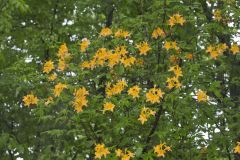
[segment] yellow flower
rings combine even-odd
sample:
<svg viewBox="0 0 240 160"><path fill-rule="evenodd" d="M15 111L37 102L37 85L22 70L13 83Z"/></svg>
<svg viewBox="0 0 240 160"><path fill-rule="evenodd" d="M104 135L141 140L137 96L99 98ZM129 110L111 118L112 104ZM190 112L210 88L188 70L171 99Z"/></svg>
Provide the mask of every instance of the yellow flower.
<svg viewBox="0 0 240 160"><path fill-rule="evenodd" d="M171 68L167 71L173 71L175 75L177 78L181 76L183 76L182 73L181 67L178 66L180 65L176 65L172 67L169 67Z"/></svg>
<svg viewBox="0 0 240 160"><path fill-rule="evenodd" d="M178 52L179 48L177 45L177 42L175 41L165 41L164 47L166 50L173 49L177 50Z"/></svg>
<svg viewBox="0 0 240 160"><path fill-rule="evenodd" d="M53 98L51 97L52 96L48 97L46 102L44 103L46 106L50 104L51 102L52 104Z"/></svg>
<svg viewBox="0 0 240 160"><path fill-rule="evenodd" d="M115 32L114 36L117 38L126 38L130 36L129 32L127 31L121 30L123 29L119 29Z"/></svg>
<svg viewBox="0 0 240 160"><path fill-rule="evenodd" d="M66 84L58 83L59 84L55 85L54 92L55 97L61 96L60 95L61 93L64 88L67 88L67 85Z"/></svg>
<svg viewBox="0 0 240 160"><path fill-rule="evenodd" d="M173 87L180 88L182 84L180 83L177 77L173 77L171 78L167 78L167 88L170 89L175 88Z"/></svg>
<svg viewBox="0 0 240 160"><path fill-rule="evenodd" d="M151 115L153 116L157 113L149 108L145 107L144 106L141 110L141 112L139 116L138 120L141 121L142 124L144 124Z"/></svg>
<svg viewBox="0 0 240 160"><path fill-rule="evenodd" d="M122 56L124 56L129 52L126 50L126 46L119 46L115 48L115 53L121 55Z"/></svg>
<svg viewBox="0 0 240 160"><path fill-rule="evenodd" d="M127 85L126 81L124 80L119 80L116 84L112 85L108 83L107 84L105 91L106 89L106 93L107 97L110 97L117 94L120 94L124 89Z"/></svg>
<svg viewBox="0 0 240 160"><path fill-rule="evenodd" d="M151 50L151 49L148 43L146 42L141 42L141 43L136 45L136 46L139 50L139 54L142 55L147 55L147 52Z"/></svg>
<svg viewBox="0 0 240 160"><path fill-rule="evenodd" d="M110 102L105 102L107 103L104 103L103 109L103 113L107 112L105 111L109 111L113 112L113 110L115 107L115 105L114 104Z"/></svg>
<svg viewBox="0 0 240 160"><path fill-rule="evenodd" d="M206 52L210 54L211 58L215 59L220 55L222 55L224 51L228 48L226 44L225 43L221 43L217 45L209 45L207 48Z"/></svg>
<svg viewBox="0 0 240 160"><path fill-rule="evenodd" d="M180 24L182 27L183 25L186 21L183 17L183 16L177 13L177 14L172 15L168 21L169 25L172 27L176 24Z"/></svg>
<svg viewBox="0 0 240 160"><path fill-rule="evenodd" d="M54 68L54 65L52 61L50 60L46 62L45 62L43 70L43 73L47 73L51 72Z"/></svg>
<svg viewBox="0 0 240 160"><path fill-rule="evenodd" d="M146 96L147 100L145 101L150 102L153 104L156 103L160 103L160 98L163 98L163 96L165 93L160 90L162 89L159 89L154 86L154 88L151 88L146 94Z"/></svg>
<svg viewBox="0 0 240 160"><path fill-rule="evenodd" d="M95 149L95 159L100 159L104 156L105 159L109 153L110 154L109 150L108 149L107 147L106 149L104 144L96 144Z"/></svg>
<svg viewBox="0 0 240 160"><path fill-rule="evenodd" d="M96 63L94 60L90 60L92 61L85 61L79 66L83 69L85 69L85 68L89 69L93 69L95 67Z"/></svg>
<svg viewBox="0 0 240 160"><path fill-rule="evenodd" d="M54 74L51 74L48 78L49 81L53 81L57 78L57 74L53 73Z"/></svg>
<svg viewBox="0 0 240 160"><path fill-rule="evenodd" d="M111 29L107 27L104 28L103 27L100 33L100 37L101 36L105 37L111 35L112 33Z"/></svg>
<svg viewBox="0 0 240 160"><path fill-rule="evenodd" d="M236 43L232 45L230 51L231 49L231 51L234 55L240 52L240 49Z"/></svg>
<svg viewBox="0 0 240 160"><path fill-rule="evenodd" d="M217 9L213 12L214 17L217 21L221 21L222 17L221 15L221 11Z"/></svg>
<svg viewBox="0 0 240 160"><path fill-rule="evenodd" d="M70 58L70 53L69 55L68 49L66 45L66 43L63 43L60 47L58 51L58 52L57 56L61 59L63 60L66 59Z"/></svg>
<svg viewBox="0 0 240 160"><path fill-rule="evenodd" d="M115 150L115 152L117 157L121 157L121 160L129 160L134 157L134 153L133 153L130 151L126 149L125 149L124 153L121 149L119 149Z"/></svg>
<svg viewBox="0 0 240 160"><path fill-rule="evenodd" d="M197 93L197 98L198 102L202 102L200 101L206 102L208 99L208 97L205 91L199 90Z"/></svg>
<svg viewBox="0 0 240 160"><path fill-rule="evenodd" d="M152 38L153 38L157 39L160 35L160 37L165 37L166 36L164 31L158 27L157 28L153 30L152 34Z"/></svg>
<svg viewBox="0 0 240 160"><path fill-rule="evenodd" d="M65 60L61 59L60 58L58 64L58 68L60 71L64 71L66 69L67 65L65 62Z"/></svg>
<svg viewBox="0 0 240 160"><path fill-rule="evenodd" d="M187 53L189 54L185 54L187 55L185 56L188 60L192 60L193 58L193 54L191 53Z"/></svg>
<svg viewBox="0 0 240 160"><path fill-rule="evenodd" d="M125 57L121 58L121 63L125 66L123 67L128 67L132 66L135 62L136 60L136 58L132 56L131 56L128 58Z"/></svg>
<svg viewBox="0 0 240 160"><path fill-rule="evenodd" d="M80 44L80 50L81 52L85 52L88 47L90 43L90 41L86 38L84 38Z"/></svg>
<svg viewBox="0 0 240 160"><path fill-rule="evenodd" d="M240 142L237 142L237 146L234 147L234 153L240 154Z"/></svg>
<svg viewBox="0 0 240 160"><path fill-rule="evenodd" d="M38 98L32 94L29 94L23 97L23 99L24 105L30 107L31 103L33 106L35 103L35 106L38 102Z"/></svg>
<svg viewBox="0 0 240 160"><path fill-rule="evenodd" d="M87 106L88 100L86 98L87 95L89 95L89 93L86 89L85 87L82 87L76 90L76 88L74 92L75 93L73 93L75 97L73 104L73 106L76 112L78 113L83 111L83 107L86 106Z"/></svg>
<svg viewBox="0 0 240 160"><path fill-rule="evenodd" d="M160 144L155 146L154 149L154 153L158 154L157 155L157 157L165 157L165 155L167 151L171 151L171 149L168 145L167 147L165 143L160 143Z"/></svg>
<svg viewBox="0 0 240 160"><path fill-rule="evenodd" d="M130 95L134 98L135 98L139 97L139 93L141 89L142 88L138 88L140 87L136 85L132 87L128 90L128 95Z"/></svg>
<svg viewBox="0 0 240 160"><path fill-rule="evenodd" d="M115 152L117 157L121 157L123 152L121 149L116 149Z"/></svg>
<svg viewBox="0 0 240 160"><path fill-rule="evenodd" d="M119 54L115 53L114 54L110 54L108 57L108 66L111 68L118 64L119 63L121 59L120 60L121 56Z"/></svg>

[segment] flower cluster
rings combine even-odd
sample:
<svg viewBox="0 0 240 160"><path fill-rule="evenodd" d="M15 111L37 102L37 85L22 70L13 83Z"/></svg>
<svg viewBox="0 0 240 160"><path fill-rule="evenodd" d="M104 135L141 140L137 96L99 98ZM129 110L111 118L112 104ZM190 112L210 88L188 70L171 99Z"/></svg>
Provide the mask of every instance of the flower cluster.
<svg viewBox="0 0 240 160"><path fill-rule="evenodd" d="M158 37L162 37L162 38L166 36L165 32L163 31L164 30L158 27L157 28L153 30L152 34L152 38L157 39Z"/></svg>
<svg viewBox="0 0 240 160"><path fill-rule="evenodd" d="M121 158L121 160L131 160L129 159L134 158L134 153L133 153L130 151L126 149L124 150L126 151L124 151L120 149L117 149L115 150L116 156Z"/></svg>
<svg viewBox="0 0 240 160"><path fill-rule="evenodd" d="M24 105L30 107L30 105L36 105L38 102L38 98L32 94L29 94L23 97L23 99Z"/></svg>
<svg viewBox="0 0 240 160"><path fill-rule="evenodd" d="M139 86L136 85L134 86L130 88L129 87L128 94L129 95L133 97L131 98L135 98L139 97L139 93L141 89Z"/></svg>
<svg viewBox="0 0 240 160"><path fill-rule="evenodd" d="M86 38L84 38L80 44L80 50L81 52L85 52L89 45L90 45L90 41Z"/></svg>
<svg viewBox="0 0 240 160"><path fill-rule="evenodd" d="M180 65L176 65L171 67L170 67L169 71L172 71L173 72L175 76L170 78L167 78L167 88L170 89L175 88L173 87L177 88L180 88L181 86L181 84L179 80L179 77L182 76L182 72L181 67L178 66Z"/></svg>
<svg viewBox="0 0 240 160"><path fill-rule="evenodd" d="M126 81L124 80L119 80L116 84L112 85L109 83L108 82L105 91L106 89L106 93L107 97L110 97L117 94L120 94L124 89L127 85Z"/></svg>
<svg viewBox="0 0 240 160"><path fill-rule="evenodd" d="M234 153L240 154L240 142L237 142L237 144L234 148Z"/></svg>
<svg viewBox="0 0 240 160"><path fill-rule="evenodd" d="M128 38L130 36L129 32L121 29L119 29L115 32L114 36L117 38Z"/></svg>
<svg viewBox="0 0 240 160"><path fill-rule="evenodd" d="M200 101L206 102L208 99L208 97L205 91L199 90L197 93L197 98L198 102L202 102Z"/></svg>
<svg viewBox="0 0 240 160"><path fill-rule="evenodd" d="M107 112L105 111L109 111L113 112L113 110L115 107L115 105L114 104L110 102L106 102L105 104L104 102L103 109L103 113Z"/></svg>
<svg viewBox="0 0 240 160"><path fill-rule="evenodd" d="M89 61L84 61L81 65L82 68L92 69L98 66L102 66L106 65L111 68L120 63L121 63L125 66L123 67L129 67L135 63L136 59L135 57L129 55L128 57L127 55L128 51L126 50L126 46L119 46L115 48L114 52L110 51L112 50L107 50L106 48L102 48L98 49L94 56L93 55L93 59Z"/></svg>
<svg viewBox="0 0 240 160"><path fill-rule="evenodd" d="M182 27L183 25L186 21L183 17L183 16L177 13L177 14L172 15L168 21L168 24L172 27L176 24L180 24Z"/></svg>
<svg viewBox="0 0 240 160"><path fill-rule="evenodd" d="M156 103L160 103L160 99L163 98L164 93L165 94L162 90L161 92L161 89L156 88L156 86L153 87L155 88L151 88L146 94L146 98L147 100L145 101L152 103L152 104Z"/></svg>
<svg viewBox="0 0 240 160"><path fill-rule="evenodd" d="M95 159L102 159L100 158L105 157L106 158L108 154L110 154L109 150L108 149L107 147L106 149L104 144L96 144L95 149Z"/></svg>
<svg viewBox="0 0 240 160"><path fill-rule="evenodd" d="M223 54L223 53L228 47L225 43L221 43L217 45L212 45L208 46L206 52L210 54L211 58L215 59L219 56Z"/></svg>
<svg viewBox="0 0 240 160"><path fill-rule="evenodd" d="M70 59L70 56L71 58L69 51L68 53L68 49L65 43L63 43L60 47L58 51L58 52L57 56L59 57L58 64L58 68L60 71L64 71L65 70L67 66L66 61Z"/></svg>
<svg viewBox="0 0 240 160"><path fill-rule="evenodd" d="M67 85L66 84L58 83L59 84L55 85L54 92L55 97L61 96L60 95L63 90L63 89L67 88Z"/></svg>
<svg viewBox="0 0 240 160"><path fill-rule="evenodd" d="M137 43L136 48L140 49L139 50L139 54L142 55L147 55L148 53L151 49L148 43L146 42L142 42L138 44Z"/></svg>
<svg viewBox="0 0 240 160"><path fill-rule="evenodd" d="M48 61L46 61L43 68L43 73L47 73L51 72L54 68L54 65L52 61L50 60Z"/></svg>
<svg viewBox="0 0 240 160"><path fill-rule="evenodd" d="M233 44L232 45L230 49L231 51L234 55L240 52L240 47L235 43Z"/></svg>
<svg viewBox="0 0 240 160"><path fill-rule="evenodd" d="M105 37L111 35L112 33L111 29L107 27L104 28L103 27L100 33L100 36Z"/></svg>
<svg viewBox="0 0 240 160"><path fill-rule="evenodd" d="M164 46L165 49L167 50L171 49L175 49L177 52L179 50L179 46L178 48L177 43L176 41L165 41Z"/></svg>
<svg viewBox="0 0 240 160"><path fill-rule="evenodd" d="M86 106L87 106L88 100L86 98L87 95L89 95L89 93L86 89L85 87L82 87L80 88L76 90L75 89L74 96L75 96L73 104L75 111L78 113L83 111L83 107Z"/></svg>
<svg viewBox="0 0 240 160"><path fill-rule="evenodd" d="M165 155L167 151L171 151L171 147L168 146L164 143L160 143L160 144L155 146L154 149L154 151L157 155L157 157L165 157Z"/></svg>
<svg viewBox="0 0 240 160"><path fill-rule="evenodd" d="M149 108L145 107L144 106L141 110L140 116L139 116L138 120L141 121L142 124L144 124L148 119L151 115L153 116L157 113Z"/></svg>

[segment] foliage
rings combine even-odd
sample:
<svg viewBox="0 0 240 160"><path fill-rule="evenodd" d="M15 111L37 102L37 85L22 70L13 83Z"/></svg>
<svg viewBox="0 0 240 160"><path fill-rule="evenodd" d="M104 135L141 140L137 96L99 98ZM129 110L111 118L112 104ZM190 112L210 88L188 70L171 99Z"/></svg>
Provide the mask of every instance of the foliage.
<svg viewBox="0 0 240 160"><path fill-rule="evenodd" d="M240 77L239 24L240 10L238 1L232 0L185 0L181 1L177 0L87 0L83 1L67 0L40 1L26 0L0 0L0 30L1 34L0 59L0 101L1 105L0 120L0 151L1 159L89 159L100 158L105 159L170 159L203 159L239 159L240 124Z"/></svg>

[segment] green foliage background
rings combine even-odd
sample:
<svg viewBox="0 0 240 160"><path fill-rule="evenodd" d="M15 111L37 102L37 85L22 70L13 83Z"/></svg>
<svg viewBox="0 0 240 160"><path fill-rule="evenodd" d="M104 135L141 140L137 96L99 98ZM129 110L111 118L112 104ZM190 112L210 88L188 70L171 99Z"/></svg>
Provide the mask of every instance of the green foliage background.
<svg viewBox="0 0 240 160"><path fill-rule="evenodd" d="M225 160L240 159L238 155L233 155L233 148L240 139L240 113L239 101L240 95L240 55L232 55L228 50L216 60L211 59L204 49L210 44L225 43L229 46L239 38L240 2L236 0L214 0L208 1L198 0L69 0L0 0L0 133L0 159L15 159L19 157L26 159L80 159L93 159L95 143L103 142L112 152L116 148L127 148L136 154L134 159L158 159L151 148L161 142L165 142L172 147L172 152L168 152L165 159L188 160ZM127 69L120 66L114 67L114 76L107 67L100 67L91 71L80 69L79 64L87 57L79 51L79 44L82 38L87 37L92 42L88 53L93 53L102 46L111 49L120 44L126 44L128 51L137 55L135 45L130 45L126 40L117 40L113 38L98 38L100 30L106 25L113 29L122 28L131 32L131 38L135 42L148 41L152 49L146 57L137 56L144 59L144 67L135 66ZM31 91L41 99L45 99L50 95L55 84L47 81L47 75L42 73L42 67L44 62L49 59L55 59L58 48L64 41L67 45L73 57L67 71L58 74L58 81L67 83L70 87L47 108L43 103L31 108L23 107L22 102L22 97ZM155 84L165 91L164 101L157 105L146 104L143 94L138 101L134 101L125 92L110 99L118 108L112 113L103 114L101 110L104 98L104 84L111 79L126 78L129 86L138 85L144 88L151 88ZM170 75L168 68L172 65L169 60L169 55L174 54L163 49L162 45L165 40L176 40L182 50L180 64L183 70L182 88L169 91L166 87L166 80ZM89 105L82 113L76 113L71 106L73 89L84 85L90 92ZM150 118L146 124L142 125L137 119L143 104L158 111L156 117ZM182 27L177 26L170 30L167 21L171 15L180 12L188 22ZM192 95L198 89L206 90L214 103L197 103ZM150 33L157 27L164 28L167 33L172 32L172 34L163 39L153 40ZM230 25L215 21L212 14L215 9L221 10L231 23ZM194 58L191 62L185 59L186 53L193 53ZM112 153L107 159L117 159ZM77 76L69 76L69 71L74 72Z"/></svg>

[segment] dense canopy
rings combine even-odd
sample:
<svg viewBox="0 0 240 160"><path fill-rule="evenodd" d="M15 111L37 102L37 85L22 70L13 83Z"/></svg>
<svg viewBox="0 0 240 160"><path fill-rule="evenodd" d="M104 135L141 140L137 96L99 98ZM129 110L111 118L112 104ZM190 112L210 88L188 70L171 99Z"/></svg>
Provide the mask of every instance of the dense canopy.
<svg viewBox="0 0 240 160"><path fill-rule="evenodd" d="M150 160L157 159L180 160L240 160L240 13L240 1L234 0L79 0L0 0L0 142L0 156L2 160L26 159L89 160L93 159L126 160L139 159Z"/></svg>

